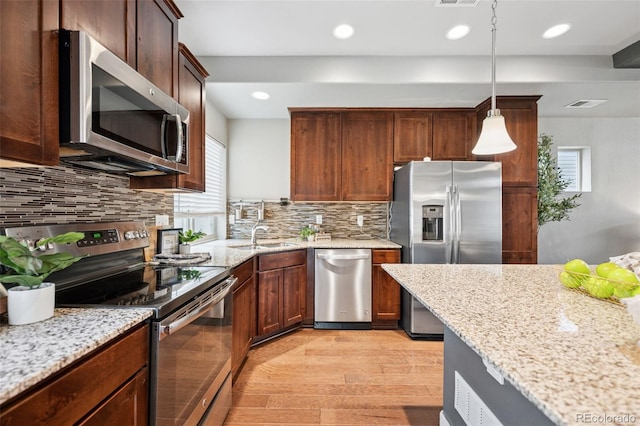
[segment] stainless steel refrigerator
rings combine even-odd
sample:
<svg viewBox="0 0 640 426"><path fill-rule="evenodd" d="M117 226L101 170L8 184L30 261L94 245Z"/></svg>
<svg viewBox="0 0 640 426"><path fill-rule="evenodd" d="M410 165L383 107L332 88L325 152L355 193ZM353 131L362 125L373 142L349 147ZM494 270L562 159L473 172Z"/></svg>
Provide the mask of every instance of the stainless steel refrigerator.
<svg viewBox="0 0 640 426"><path fill-rule="evenodd" d="M391 205L390 228L390 240L402 245L402 263L422 263L441 264L448 263L471 264L500 264L502 257L502 171L500 162L468 161L413 161L394 172L394 197ZM402 296L402 326L411 338L441 339L443 334L443 324L409 293L403 289Z"/></svg>

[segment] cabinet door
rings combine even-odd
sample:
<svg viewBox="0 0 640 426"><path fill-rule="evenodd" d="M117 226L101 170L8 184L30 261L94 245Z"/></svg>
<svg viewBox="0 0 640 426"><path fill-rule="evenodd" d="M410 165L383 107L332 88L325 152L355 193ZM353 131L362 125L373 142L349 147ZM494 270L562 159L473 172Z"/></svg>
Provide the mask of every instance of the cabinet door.
<svg viewBox="0 0 640 426"><path fill-rule="evenodd" d="M514 187L504 186L502 203L503 213L503 263L520 264L518 263L533 264L537 263L537 187Z"/></svg>
<svg viewBox="0 0 640 426"><path fill-rule="evenodd" d="M59 25L59 2L44 0L22 0L20 1L0 1L0 14L2 22L0 26L0 111L0 166L20 166L10 162L15 161L43 165L57 165L59 156L58 53L58 38L56 32Z"/></svg>
<svg viewBox="0 0 640 426"><path fill-rule="evenodd" d="M232 329L233 327L232 337L233 341L232 346L232 371L233 377L236 377L240 367L248 352L251 344L253 335L252 330L252 294L255 289L255 278L252 276L242 283L233 293L233 316Z"/></svg>
<svg viewBox="0 0 640 426"><path fill-rule="evenodd" d="M306 265L300 265L294 267L284 268L283 273L283 327L287 327L294 324L302 322L305 316L306 296Z"/></svg>
<svg viewBox="0 0 640 426"><path fill-rule="evenodd" d="M472 138L475 133L475 113L467 111L439 111L433 113L433 160L466 160L471 158L471 146Z"/></svg>
<svg viewBox="0 0 640 426"><path fill-rule="evenodd" d="M121 425L143 426L148 424L148 368L144 367L128 382L112 395L83 421L79 425L84 426Z"/></svg>
<svg viewBox="0 0 640 426"><path fill-rule="evenodd" d="M530 98L501 99L497 105L505 119L507 129L512 139L517 144L517 149L508 153L497 155L495 159L502 162L503 176L503 183L530 186L537 186L537 97Z"/></svg>
<svg viewBox="0 0 640 426"><path fill-rule="evenodd" d="M137 71L166 93L177 98L178 84L178 19L183 16L171 0L137 0Z"/></svg>
<svg viewBox="0 0 640 426"><path fill-rule="evenodd" d="M373 316L374 320L400 320L400 285L379 265L373 265Z"/></svg>
<svg viewBox="0 0 640 426"><path fill-rule="evenodd" d="M380 265L383 263L400 263L400 252L397 248L389 250L373 250L373 256L372 279L372 326L375 328L396 328L401 315L400 286Z"/></svg>
<svg viewBox="0 0 640 426"><path fill-rule="evenodd" d="M342 201L391 201L393 172L393 114L389 112L345 112L342 119Z"/></svg>
<svg viewBox="0 0 640 426"><path fill-rule="evenodd" d="M291 116L291 200L296 201L339 201L341 194L341 129L340 114L334 113L298 113L294 112Z"/></svg>
<svg viewBox="0 0 640 426"><path fill-rule="evenodd" d="M184 45L180 44L179 67L179 87L178 102L190 111L189 122L188 155L189 173L179 176L179 187L201 192L205 192L205 107L206 99L205 80L208 74L192 53Z"/></svg>
<svg viewBox="0 0 640 426"><path fill-rule="evenodd" d="M258 272L258 305L257 332L258 336L265 335L283 328L281 319L282 293L282 286L283 274L281 269L262 272Z"/></svg>
<svg viewBox="0 0 640 426"><path fill-rule="evenodd" d="M478 158L502 162L503 185L510 186L526 186L530 187L537 186L537 102L540 96L501 96L496 99L498 108L504 117L508 133L518 148L511 152L492 156ZM477 128L481 129L482 121L490 107L490 98L477 107L478 119Z"/></svg>
<svg viewBox="0 0 640 426"><path fill-rule="evenodd" d="M424 157L432 157L432 112L403 112L394 114L394 149L393 151L394 163L406 163L412 161L422 161Z"/></svg>
<svg viewBox="0 0 640 426"><path fill-rule="evenodd" d="M136 35L135 31L136 19L136 0L105 0L97 1L75 0L61 0L60 27L70 30L79 30L84 31L132 67L136 68Z"/></svg>

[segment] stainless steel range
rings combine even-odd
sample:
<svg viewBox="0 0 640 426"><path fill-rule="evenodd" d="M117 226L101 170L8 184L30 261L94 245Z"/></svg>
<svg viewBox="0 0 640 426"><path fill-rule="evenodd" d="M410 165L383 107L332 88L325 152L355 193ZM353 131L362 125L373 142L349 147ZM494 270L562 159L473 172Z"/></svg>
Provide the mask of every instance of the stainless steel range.
<svg viewBox="0 0 640 426"><path fill-rule="evenodd" d="M237 279L231 276L228 268L201 265L155 266L145 263L143 249L149 245L148 233L143 222L112 222L110 223L74 224L6 228L3 233L18 239L31 246L39 239L71 231L84 232L85 238L73 245L45 247L42 252L50 254L61 251L88 256L68 268L51 275L48 280L56 283L56 306L71 307L149 308L153 310L150 349L150 425L201 424L221 426L231 405L231 359L232 295L231 288Z"/></svg>

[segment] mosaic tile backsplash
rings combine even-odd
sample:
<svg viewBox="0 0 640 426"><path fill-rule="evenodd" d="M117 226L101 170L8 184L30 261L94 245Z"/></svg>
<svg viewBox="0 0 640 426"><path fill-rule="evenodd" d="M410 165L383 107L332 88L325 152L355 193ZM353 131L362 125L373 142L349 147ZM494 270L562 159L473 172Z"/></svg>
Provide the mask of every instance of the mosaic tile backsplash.
<svg viewBox="0 0 640 426"><path fill-rule="evenodd" d="M155 225L155 215L160 214L168 215L173 223L173 196L162 194L130 190L128 177L107 174L80 168L62 167L15 168L0 168L0 227L37 225L41 224L143 220L147 226Z"/></svg>
<svg viewBox="0 0 640 426"><path fill-rule="evenodd" d="M259 231L257 240L299 237L299 233L302 227L309 224L315 224L316 215L322 215L322 223L320 227L322 231L331 234L332 238L353 238L358 239L387 238L387 222L389 203L323 203L293 202L286 205L276 202L265 202L264 220L260 223L269 226L268 232ZM250 239L251 227L257 222L258 210L262 203L259 202L242 202L242 217L233 224L228 224L228 238ZM229 201L227 205L228 215L235 215L241 204L240 201ZM358 227L356 217L361 214L364 220L362 228Z"/></svg>

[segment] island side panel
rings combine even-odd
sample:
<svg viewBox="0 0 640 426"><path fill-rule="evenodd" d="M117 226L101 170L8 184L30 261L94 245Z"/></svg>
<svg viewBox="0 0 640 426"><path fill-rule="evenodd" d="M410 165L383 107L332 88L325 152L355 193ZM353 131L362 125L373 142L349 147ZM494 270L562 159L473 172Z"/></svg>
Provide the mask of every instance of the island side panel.
<svg viewBox="0 0 640 426"><path fill-rule="evenodd" d="M455 407L455 372L456 370L503 425L531 425L542 426L555 424L505 379L503 386L488 373L480 356L475 352L447 327L445 325L444 332L444 390L443 395L444 403L443 407L444 415L450 426L467 426Z"/></svg>

